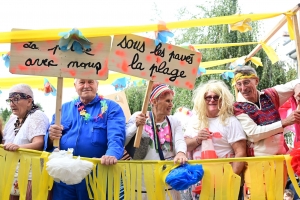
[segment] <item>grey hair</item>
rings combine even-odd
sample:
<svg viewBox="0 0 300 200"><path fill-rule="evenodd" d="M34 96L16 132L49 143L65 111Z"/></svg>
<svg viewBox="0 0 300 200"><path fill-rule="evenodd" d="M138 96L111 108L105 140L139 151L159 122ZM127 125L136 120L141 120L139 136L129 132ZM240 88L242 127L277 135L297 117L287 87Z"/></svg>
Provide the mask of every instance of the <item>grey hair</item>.
<svg viewBox="0 0 300 200"><path fill-rule="evenodd" d="M24 93L32 97L32 99L34 99L33 92L30 86L26 84L16 84L18 85L14 85L9 91L9 93L15 92L19 92Z"/></svg>
<svg viewBox="0 0 300 200"><path fill-rule="evenodd" d="M78 78L74 78L74 83L76 83L79 79ZM96 81L98 83L100 82L97 80L93 80Z"/></svg>
<svg viewBox="0 0 300 200"><path fill-rule="evenodd" d="M257 77L257 73L256 71L253 67L245 65L241 67L237 66L239 67L236 67L235 71L234 69L234 75L238 74L239 73L243 74L244 75L248 75L255 74Z"/></svg>

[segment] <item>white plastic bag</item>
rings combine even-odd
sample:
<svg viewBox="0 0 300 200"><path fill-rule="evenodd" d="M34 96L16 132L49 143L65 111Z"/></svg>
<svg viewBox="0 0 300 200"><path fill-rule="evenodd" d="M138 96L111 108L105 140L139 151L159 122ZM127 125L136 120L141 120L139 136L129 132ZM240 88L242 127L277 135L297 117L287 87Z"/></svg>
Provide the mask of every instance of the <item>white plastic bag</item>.
<svg viewBox="0 0 300 200"><path fill-rule="evenodd" d="M54 152L49 156L49 160L46 164L46 169L49 175L54 178L54 180L58 182L61 181L69 185L72 185L80 183L91 171L93 167L93 163L88 161L82 160L81 161L79 156L76 160L73 157L73 149L68 149L68 151L63 150L55 152Z"/></svg>

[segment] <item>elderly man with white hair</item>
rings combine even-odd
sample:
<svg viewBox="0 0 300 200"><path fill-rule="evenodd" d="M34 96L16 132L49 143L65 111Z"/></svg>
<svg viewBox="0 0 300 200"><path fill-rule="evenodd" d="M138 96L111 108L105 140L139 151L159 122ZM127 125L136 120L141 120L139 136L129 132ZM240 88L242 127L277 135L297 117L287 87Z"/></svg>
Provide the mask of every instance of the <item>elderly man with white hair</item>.
<svg viewBox="0 0 300 200"><path fill-rule="evenodd" d="M74 84L76 91L78 94L78 98L62 105L61 116L61 126L55 125L55 116L54 116L48 133L45 140L45 149L49 150L53 149L53 140L60 139L60 143L59 146L61 150L68 150L68 148L73 148L73 155L92 158L101 158L101 164L108 165L113 165L122 157L124 149L125 135L125 117L122 108L115 102L104 98L100 95L97 94L98 86L98 81L89 79L75 79ZM58 200L72 199L73 200L89 200L85 179L81 183L73 185L68 185L61 182L59 183L55 182L53 188L53 199Z"/></svg>
<svg viewBox="0 0 300 200"><path fill-rule="evenodd" d="M38 106L34 104L33 92L29 86L25 84L19 84L12 87L9 92L9 98L5 101L9 104L12 111L12 114L9 119L5 126L3 133L3 138L2 142L4 145L4 149L10 151L15 151L21 148L31 149L38 150L42 150L44 143L44 135L45 135L49 125L49 121L46 115L40 110ZM17 180L18 174L18 166L15 173L13 186L11 190L11 195L10 200L19 199L19 193ZM26 199L27 200L31 199L31 173L29 173L29 178Z"/></svg>

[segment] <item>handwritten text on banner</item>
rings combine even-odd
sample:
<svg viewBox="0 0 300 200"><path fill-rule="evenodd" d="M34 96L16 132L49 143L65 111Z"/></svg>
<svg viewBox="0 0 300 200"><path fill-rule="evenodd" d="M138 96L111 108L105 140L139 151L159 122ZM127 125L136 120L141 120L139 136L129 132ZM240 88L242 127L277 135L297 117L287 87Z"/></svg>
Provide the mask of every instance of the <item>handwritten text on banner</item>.
<svg viewBox="0 0 300 200"><path fill-rule="evenodd" d="M92 38L89 40L92 42L91 49L87 49L84 53L80 54L76 53L73 49L73 47L68 51L64 52L60 50L57 40L41 42L29 42L13 43L11 44L10 61L10 72L14 74L20 74L44 76L90 79L106 80L108 76L108 59L111 43L111 37L107 36L102 37Z"/></svg>
<svg viewBox="0 0 300 200"><path fill-rule="evenodd" d="M156 81L179 87L190 89L193 89L201 59L201 53L188 50L169 44L165 44L159 43L156 47L154 40L130 34L126 35L119 35L114 37L109 59L109 70L115 71L149 80Z"/></svg>

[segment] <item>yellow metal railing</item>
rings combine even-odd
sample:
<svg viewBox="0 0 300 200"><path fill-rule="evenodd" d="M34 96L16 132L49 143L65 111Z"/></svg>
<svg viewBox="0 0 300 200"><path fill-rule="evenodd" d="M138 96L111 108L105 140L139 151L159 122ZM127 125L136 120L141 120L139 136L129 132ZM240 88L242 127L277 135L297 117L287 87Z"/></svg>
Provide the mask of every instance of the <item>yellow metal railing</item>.
<svg viewBox="0 0 300 200"><path fill-rule="evenodd" d="M241 177L232 172L231 162L238 162L242 161L247 163L250 176L251 188L251 199L266 199L279 200L283 197L285 170L286 165L293 184L297 186L296 190L299 194L299 189L296 181L294 177L294 173L290 165L291 156L267 156L269 157L234 158L203 160L189 161L190 164L203 164L204 174L202 181L202 188L200 200L216 199L218 200L227 199L231 200L236 199L240 188ZM90 161L94 163L93 173L86 177L86 181L90 184L95 199L105 199L107 190L108 199L119 199L121 176L124 184L125 199L141 199L142 181L144 180L146 190L148 195L148 199L165 199L165 189L167 186L164 182L164 178L173 165L173 161L119 161L115 166L104 166L99 163L99 159L81 158ZM0 199L9 199L10 192L16 167L20 161L19 173L18 177L20 194L20 199L24 199L26 194L28 174L31 166L32 174L32 190L33 200L38 200L47 199L48 191L52 188L53 180L48 174L45 168L49 153L45 152L23 149L16 152L4 151L2 144L0 147ZM167 170L163 171L164 166Z"/></svg>

